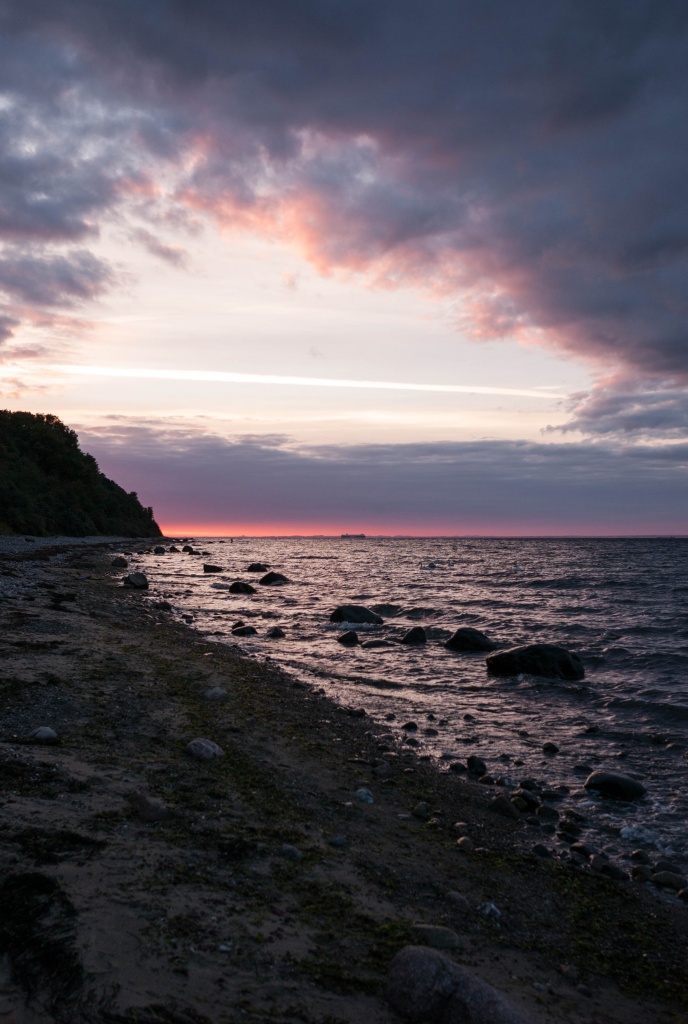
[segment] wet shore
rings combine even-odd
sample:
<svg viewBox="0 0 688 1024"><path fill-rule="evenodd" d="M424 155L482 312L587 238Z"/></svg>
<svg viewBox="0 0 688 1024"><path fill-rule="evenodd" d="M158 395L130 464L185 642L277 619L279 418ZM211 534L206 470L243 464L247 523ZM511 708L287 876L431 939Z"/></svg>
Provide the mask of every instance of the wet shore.
<svg viewBox="0 0 688 1024"><path fill-rule="evenodd" d="M343 707L277 669L193 633L134 590L122 587L108 549L96 546L35 546L22 540L0 554L0 695L2 699L0 877L3 894L1 1018L29 1024L51 1021L136 1022L221 1021L392 1022L400 1019L385 998L385 979L394 954L410 944L442 945L447 955L493 986L532 1022L674 1022L686 1017L688 908L635 881L618 881L585 865L536 856L534 825L494 813L495 789L438 771L383 735L359 707ZM216 745L222 755L205 760L187 749L199 738Z"/></svg>

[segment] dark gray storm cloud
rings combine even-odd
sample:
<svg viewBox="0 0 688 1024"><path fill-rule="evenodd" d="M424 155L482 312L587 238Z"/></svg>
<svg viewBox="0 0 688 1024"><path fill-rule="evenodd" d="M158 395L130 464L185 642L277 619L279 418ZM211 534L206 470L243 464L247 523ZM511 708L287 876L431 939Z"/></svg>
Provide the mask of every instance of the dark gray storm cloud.
<svg viewBox="0 0 688 1024"><path fill-rule="evenodd" d="M85 239L114 206L138 202L161 167L178 168L175 205L268 232L282 228L320 267L357 269L389 284L422 283L460 299L463 328L480 337L525 335L671 390L688 383L688 5L682 0L422 0L145 0L0 0L1 78L9 105L0 116L5 191L0 194L0 231L7 239ZM32 148L15 144L31 125ZM195 154L191 173L181 158Z"/></svg>
<svg viewBox="0 0 688 1024"><path fill-rule="evenodd" d="M545 444L498 441L455 443L337 445L295 448L286 438L258 439L252 436L228 439L168 426L132 425L115 421L99 430L80 430L81 445L97 457L102 470L142 496L163 521L182 523L279 523L297 532L302 524L363 524L372 532L474 532L483 529L489 532L633 533L685 532L685 512L688 495L688 444L627 447L613 444Z"/></svg>

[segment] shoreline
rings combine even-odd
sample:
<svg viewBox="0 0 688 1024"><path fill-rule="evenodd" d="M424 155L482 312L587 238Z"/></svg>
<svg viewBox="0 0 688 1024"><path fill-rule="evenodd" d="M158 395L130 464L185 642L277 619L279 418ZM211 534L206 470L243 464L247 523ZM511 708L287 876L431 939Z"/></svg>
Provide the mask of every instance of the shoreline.
<svg viewBox="0 0 688 1024"><path fill-rule="evenodd" d="M512 850L526 823L501 818L486 807L495 791L442 773L395 747L382 752L378 728L358 709L343 708L281 670L194 634L120 583L104 548L118 538L76 539L48 562L45 550L0 557L0 581L11 584L1 605L0 692L3 698L1 876L5 900L25 884L24 902L8 899L17 926L41 884L61 922L53 951L63 970L42 962L39 935L23 925L22 940L32 968L22 972L5 927L0 1010L25 1024L53 1021L135 1021L143 1007L166 1007L147 1020L250 1021L399 1021L382 996L385 974L396 951L418 940L417 923L450 929L457 941L449 955L501 991L531 1022L677 1022L688 1007L688 907L668 902L632 882L620 882ZM188 756L185 744L199 736L221 745L225 755L206 762ZM22 742L39 726L55 729L56 745ZM360 803L353 795L361 786L373 792L374 804ZM28 987L35 990L29 1007L19 1012ZM226 695L205 696L217 687Z"/></svg>

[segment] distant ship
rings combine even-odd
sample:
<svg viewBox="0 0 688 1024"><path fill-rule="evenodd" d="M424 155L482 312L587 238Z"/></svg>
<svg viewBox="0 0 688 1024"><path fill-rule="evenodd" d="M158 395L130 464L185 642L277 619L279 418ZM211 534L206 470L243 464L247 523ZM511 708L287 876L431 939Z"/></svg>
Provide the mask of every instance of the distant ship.
<svg viewBox="0 0 688 1024"><path fill-rule="evenodd" d="M341 535L341 539L363 539L367 536L363 533L355 534L350 534L346 533Z"/></svg>

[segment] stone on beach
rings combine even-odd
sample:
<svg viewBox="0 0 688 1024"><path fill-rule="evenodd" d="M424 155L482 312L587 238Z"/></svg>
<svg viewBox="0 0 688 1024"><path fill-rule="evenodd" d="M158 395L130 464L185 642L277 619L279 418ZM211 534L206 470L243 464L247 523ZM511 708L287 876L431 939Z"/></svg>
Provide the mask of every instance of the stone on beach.
<svg viewBox="0 0 688 1024"><path fill-rule="evenodd" d="M476 629L469 627L460 627L454 633L445 643L445 647L450 650L469 652L490 651L495 649L496 645L487 635Z"/></svg>
<svg viewBox="0 0 688 1024"><path fill-rule="evenodd" d="M33 730L29 736L29 742L44 745L53 745L59 743L59 738L57 732L50 727L40 727Z"/></svg>
<svg viewBox="0 0 688 1024"><path fill-rule="evenodd" d="M341 622L362 623L375 624L379 625L383 623L383 618L371 610L363 606L353 605L340 605L330 614L330 622Z"/></svg>
<svg viewBox="0 0 688 1024"><path fill-rule="evenodd" d="M390 966L386 981L385 995L392 1008L407 1020L434 1022L438 1024L529 1024L528 1019L491 986L438 950L420 946L407 946L397 953Z"/></svg>
<svg viewBox="0 0 688 1024"><path fill-rule="evenodd" d="M337 637L337 642L345 646L356 646L359 642L359 638L357 633L353 630L348 630Z"/></svg>
<svg viewBox="0 0 688 1024"><path fill-rule="evenodd" d="M576 654L556 645L550 644L532 644L496 653L486 658L488 674L496 676L509 676L524 673L540 676L570 680L584 679L585 673L581 659Z"/></svg>
<svg viewBox="0 0 688 1024"><path fill-rule="evenodd" d="M278 572L270 571L259 580L259 584L265 586L278 585L292 582L285 576Z"/></svg>
<svg viewBox="0 0 688 1024"><path fill-rule="evenodd" d="M147 577L143 573L135 572L125 577L123 581L123 585L138 589L148 589L149 585Z"/></svg>
<svg viewBox="0 0 688 1024"><path fill-rule="evenodd" d="M190 755L201 760L211 760L220 757L224 755L224 750L215 742L205 738L196 738L186 745L186 752Z"/></svg>
<svg viewBox="0 0 688 1024"><path fill-rule="evenodd" d="M426 633L424 628L420 626L414 626L398 641L402 644L415 645L425 644L427 641Z"/></svg>
<svg viewBox="0 0 688 1024"><path fill-rule="evenodd" d="M602 795L621 800L634 800L642 798L646 792L645 786L637 780L625 774L603 770L598 770L591 773L585 781L584 788L602 793Z"/></svg>

